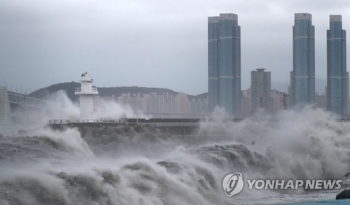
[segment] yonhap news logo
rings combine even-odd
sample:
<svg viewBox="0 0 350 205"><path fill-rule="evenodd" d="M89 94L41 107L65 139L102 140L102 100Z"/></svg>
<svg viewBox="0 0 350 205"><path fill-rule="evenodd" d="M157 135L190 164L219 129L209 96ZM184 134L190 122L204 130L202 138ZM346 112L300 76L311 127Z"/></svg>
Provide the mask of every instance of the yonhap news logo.
<svg viewBox="0 0 350 205"><path fill-rule="evenodd" d="M264 180L260 179L256 180L248 180L244 181L242 173L238 172L232 173L227 175L223 178L222 185L224 192L227 197L231 197L240 193L243 189L245 184L249 185L248 186L248 191L253 189L260 190L264 189L267 190L295 190L301 188L308 190L332 190L336 189L337 190L342 188L342 180L272 180L274 179L268 180Z"/></svg>
<svg viewBox="0 0 350 205"><path fill-rule="evenodd" d="M223 180L222 185L225 192L226 196L231 197L239 193L243 190L244 185L243 176L241 173L237 172L235 173L226 175Z"/></svg>

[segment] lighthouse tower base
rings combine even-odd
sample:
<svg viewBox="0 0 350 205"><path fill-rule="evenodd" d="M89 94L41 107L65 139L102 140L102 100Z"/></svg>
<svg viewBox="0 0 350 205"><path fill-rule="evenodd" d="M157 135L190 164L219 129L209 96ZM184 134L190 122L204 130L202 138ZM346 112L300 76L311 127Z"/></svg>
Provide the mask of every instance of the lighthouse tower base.
<svg viewBox="0 0 350 205"><path fill-rule="evenodd" d="M93 116L94 109L93 104L93 96L91 95L81 95L80 98L80 119L91 119Z"/></svg>

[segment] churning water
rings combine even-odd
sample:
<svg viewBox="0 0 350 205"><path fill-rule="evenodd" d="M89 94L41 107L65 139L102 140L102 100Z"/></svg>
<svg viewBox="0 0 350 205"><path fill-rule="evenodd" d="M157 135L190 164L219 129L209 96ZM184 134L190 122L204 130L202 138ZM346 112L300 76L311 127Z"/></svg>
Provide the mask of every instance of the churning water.
<svg viewBox="0 0 350 205"><path fill-rule="evenodd" d="M301 190L283 191L249 190L245 188L241 193L231 198L225 196L221 183L224 175L237 171L243 173L245 178L258 179L340 179L350 170L350 123L338 122L328 113L318 109L306 108L300 112L290 111L279 114L279 122L247 120L240 122L227 122L203 123L200 137L173 137L168 134L162 134L156 129L149 126L126 126L72 129L56 131L45 128L34 129L14 135L0 136L0 204L61 205L98 205L165 205L256 204L316 204L344 204L350 201L335 201L335 195L341 191L307 191Z"/></svg>

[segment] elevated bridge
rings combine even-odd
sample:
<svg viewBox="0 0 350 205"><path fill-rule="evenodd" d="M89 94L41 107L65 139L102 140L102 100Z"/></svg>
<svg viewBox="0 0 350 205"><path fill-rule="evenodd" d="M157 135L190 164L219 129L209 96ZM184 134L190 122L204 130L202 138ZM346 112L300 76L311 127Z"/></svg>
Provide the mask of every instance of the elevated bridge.
<svg viewBox="0 0 350 205"><path fill-rule="evenodd" d="M14 104L19 105L23 107L32 107L41 108L46 105L46 102L43 100L31 97L28 96L28 95L17 93L11 91L7 91L8 95L9 101L10 104Z"/></svg>
<svg viewBox="0 0 350 205"><path fill-rule="evenodd" d="M31 97L25 94L15 93L17 92L8 91L6 87L0 87L0 126L3 125L12 125L13 122L16 121L23 119L23 116L29 111L35 110L36 111L40 110L45 106L47 102L43 100Z"/></svg>

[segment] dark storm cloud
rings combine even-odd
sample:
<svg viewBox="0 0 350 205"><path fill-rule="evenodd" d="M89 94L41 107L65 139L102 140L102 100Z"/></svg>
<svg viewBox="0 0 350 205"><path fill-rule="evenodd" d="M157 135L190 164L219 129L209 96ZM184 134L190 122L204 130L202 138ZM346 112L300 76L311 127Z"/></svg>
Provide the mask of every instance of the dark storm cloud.
<svg viewBox="0 0 350 205"><path fill-rule="evenodd" d="M326 31L328 27L330 14L343 14L343 29L350 29L349 12L350 1L344 0L333 1L317 0L280 0L276 1L246 0L203 1L125 0L114 1L110 0L96 1L91 0L37 1L16 1L4 0L0 6L0 84L6 84L19 89L22 86L32 90L55 83L77 80L81 72L87 71L91 72L97 86L130 86L165 87L193 94L198 94L207 91L207 17L229 12L238 14L242 33L242 87L247 88L250 83L250 71L261 66L272 72L272 81L289 82L289 73L292 69L292 37L293 15L298 12L307 12L313 14L313 23L316 29L316 75L320 78L326 78Z"/></svg>

